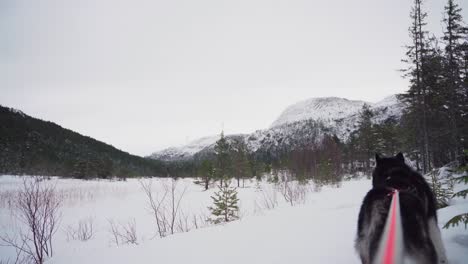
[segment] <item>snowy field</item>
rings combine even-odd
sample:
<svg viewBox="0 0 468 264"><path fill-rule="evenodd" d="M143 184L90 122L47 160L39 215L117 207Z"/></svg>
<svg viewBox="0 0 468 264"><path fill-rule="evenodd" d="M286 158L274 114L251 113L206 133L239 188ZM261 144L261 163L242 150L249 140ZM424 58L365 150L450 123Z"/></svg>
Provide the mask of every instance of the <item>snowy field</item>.
<svg viewBox="0 0 468 264"><path fill-rule="evenodd" d="M55 236L53 257L46 263L123 263L217 263L253 263L257 264L288 263L360 263L353 246L359 207L362 199L371 186L370 180L366 179L346 181L339 186L318 188L311 184L305 189L301 189L301 198L294 202L294 206L284 200L279 187L267 182L247 182L245 188L239 188L240 210L241 219L227 224L213 226L205 221L209 214L207 207L211 205L211 196L216 189L205 190L190 179L176 181L176 194L183 194L177 226L178 233L160 238L144 192L139 180L117 181L98 180L86 181L53 178L47 184L54 184L62 203L60 227ZM0 232L12 232L18 227L14 220L11 207L16 192L22 183L22 178L11 176L0 176ZM447 230L442 230L445 244L451 264L468 263L468 231L460 226ZM452 205L439 211L439 223L441 227L451 216L468 210L468 201L460 199L452 200ZM136 243L116 242L111 229L111 222L116 227L135 227ZM76 230L80 222L92 224L93 230L91 238L84 241L72 237L69 230ZM163 193L164 188L173 186L170 179L153 179L152 187L155 195ZM8 247L0 247L0 263L14 257L15 251Z"/></svg>

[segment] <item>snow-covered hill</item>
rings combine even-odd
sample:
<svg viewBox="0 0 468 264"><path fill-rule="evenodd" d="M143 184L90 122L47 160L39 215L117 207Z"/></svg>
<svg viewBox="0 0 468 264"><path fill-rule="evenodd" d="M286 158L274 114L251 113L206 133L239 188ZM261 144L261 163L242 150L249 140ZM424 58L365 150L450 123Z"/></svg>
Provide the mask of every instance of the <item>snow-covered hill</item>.
<svg viewBox="0 0 468 264"><path fill-rule="evenodd" d="M187 144L180 147L174 147L168 148L158 152L156 152L150 155L150 158L164 160L168 161L175 160L183 160L187 159L191 157L195 154L201 151L205 148L214 144L219 138L219 136L210 136L208 137L204 137L193 141Z"/></svg>
<svg viewBox="0 0 468 264"><path fill-rule="evenodd" d="M276 120L272 123L271 127L274 127L299 121L311 119L313 120L320 121L327 125L332 125L338 119L344 118L358 112L366 102L362 101L356 101L335 97L326 97L322 98L313 98L299 102L288 107L284 110Z"/></svg>
<svg viewBox="0 0 468 264"><path fill-rule="evenodd" d="M286 108L272 124L270 128L258 130L250 134L227 135L228 140L239 140L244 142L250 152L265 151L308 143L320 141L324 134L335 134L343 141L347 140L351 132L357 129L358 125L359 112L365 104L369 105L371 109L375 114L373 121L379 123L391 118L398 119L401 115L403 108L403 104L393 95L386 98L376 103L357 101L334 97L314 98L299 102ZM210 152L219 136L202 138L180 147L172 147L152 154L150 158L169 161L186 160L191 158L198 153L206 153Z"/></svg>

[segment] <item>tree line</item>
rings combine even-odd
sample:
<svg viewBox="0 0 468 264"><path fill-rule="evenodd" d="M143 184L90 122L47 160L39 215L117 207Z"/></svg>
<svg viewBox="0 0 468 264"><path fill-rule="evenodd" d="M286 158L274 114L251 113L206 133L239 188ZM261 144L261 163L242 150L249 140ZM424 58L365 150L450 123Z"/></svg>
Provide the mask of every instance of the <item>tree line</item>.
<svg viewBox="0 0 468 264"><path fill-rule="evenodd" d="M439 39L431 32L427 30L427 13L424 9L422 0L414 0L410 15L411 21L409 32L412 41L407 47L406 56L404 60L407 64L407 68L403 69L404 77L410 81L410 86L408 91L398 96L407 106L402 119L404 145L411 150L411 157L417 161L417 165L423 172L427 172L433 168L454 160L464 162L463 149L467 148L468 122L468 29L463 21L459 5L454 0L448 0L444 8L443 29L442 35Z"/></svg>

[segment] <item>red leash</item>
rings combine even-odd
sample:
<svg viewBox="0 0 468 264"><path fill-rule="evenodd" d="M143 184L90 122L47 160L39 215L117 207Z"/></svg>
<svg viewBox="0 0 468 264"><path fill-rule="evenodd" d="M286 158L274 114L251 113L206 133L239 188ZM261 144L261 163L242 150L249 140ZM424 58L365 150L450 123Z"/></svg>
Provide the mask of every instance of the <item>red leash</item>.
<svg viewBox="0 0 468 264"><path fill-rule="evenodd" d="M399 192L395 188L390 195L392 195L392 199L389 213L381 240L378 253L375 264L398 264L402 262L402 251L403 245L401 225L401 221L399 201Z"/></svg>
<svg viewBox="0 0 468 264"><path fill-rule="evenodd" d="M398 191L394 189L392 196L392 200L390 212L390 216L389 231L387 239L385 246L384 256L384 260L383 263L386 264L394 264L395 262L396 233L397 217L397 204L399 204L399 200Z"/></svg>

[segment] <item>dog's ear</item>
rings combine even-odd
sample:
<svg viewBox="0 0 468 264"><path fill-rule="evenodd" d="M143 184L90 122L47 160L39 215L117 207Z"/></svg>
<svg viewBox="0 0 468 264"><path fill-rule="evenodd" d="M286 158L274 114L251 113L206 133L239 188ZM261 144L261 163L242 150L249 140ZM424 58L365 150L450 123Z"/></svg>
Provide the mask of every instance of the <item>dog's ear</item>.
<svg viewBox="0 0 468 264"><path fill-rule="evenodd" d="M402 153L400 151L396 156L397 160L404 163L405 159L404 161L404 157Z"/></svg>
<svg viewBox="0 0 468 264"><path fill-rule="evenodd" d="M381 158L379 154L377 153L375 153L375 156L376 164L379 165L381 161Z"/></svg>

